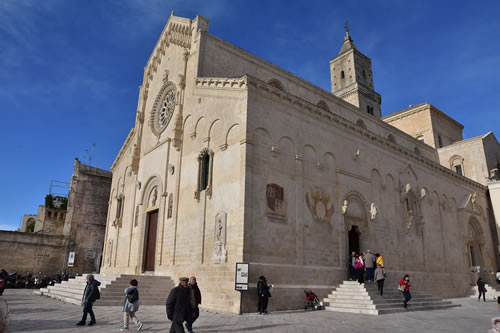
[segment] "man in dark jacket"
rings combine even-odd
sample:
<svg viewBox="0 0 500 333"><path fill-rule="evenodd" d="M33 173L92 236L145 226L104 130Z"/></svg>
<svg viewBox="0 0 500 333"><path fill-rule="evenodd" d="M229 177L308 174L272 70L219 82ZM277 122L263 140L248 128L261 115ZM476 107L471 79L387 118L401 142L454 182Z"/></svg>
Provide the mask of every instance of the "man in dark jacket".
<svg viewBox="0 0 500 333"><path fill-rule="evenodd" d="M166 308L167 318L172 321L172 324L169 333L184 333L183 322L189 319L192 315L192 309L190 303L188 289L188 283L189 279L186 277L181 277L179 280L180 282L178 286L172 289L167 299L166 304Z"/></svg>
<svg viewBox="0 0 500 333"><path fill-rule="evenodd" d="M93 304L98 297L99 293L98 287L101 283L95 280L93 275L90 273L87 277L87 283L82 297L83 313L82 319L76 324L79 326L85 325L87 316L87 314L90 314L91 320L88 325L91 326L95 325L96 321L94 313L92 309Z"/></svg>
<svg viewBox="0 0 500 333"><path fill-rule="evenodd" d="M199 304L201 304L201 293L199 288L197 284L196 277L192 276L189 280L188 288L189 292L190 302L192 309L192 314L186 323L186 327L189 333L194 333L192 326L193 324L199 316Z"/></svg>

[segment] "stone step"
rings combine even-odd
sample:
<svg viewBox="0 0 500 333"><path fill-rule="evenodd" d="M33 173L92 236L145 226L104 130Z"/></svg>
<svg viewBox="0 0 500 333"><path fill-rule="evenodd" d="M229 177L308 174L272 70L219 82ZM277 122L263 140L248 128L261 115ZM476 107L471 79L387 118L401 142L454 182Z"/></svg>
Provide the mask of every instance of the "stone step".
<svg viewBox="0 0 500 333"><path fill-rule="evenodd" d="M401 292L395 290L385 291L384 296L380 296L375 284L371 283L367 284L359 284L354 281L344 281L323 300L323 304L327 310L334 311L357 313L377 315L396 312L426 310L443 309L457 306L448 301L444 301L440 298L432 296L430 293L418 291L412 291L412 298L410 302L412 309L408 310L403 307L403 302L404 298Z"/></svg>

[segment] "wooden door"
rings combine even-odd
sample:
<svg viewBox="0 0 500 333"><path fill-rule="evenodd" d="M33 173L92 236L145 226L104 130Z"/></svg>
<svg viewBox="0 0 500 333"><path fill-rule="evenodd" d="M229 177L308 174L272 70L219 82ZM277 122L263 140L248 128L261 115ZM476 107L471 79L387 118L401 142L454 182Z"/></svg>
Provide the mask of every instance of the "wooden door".
<svg viewBox="0 0 500 333"><path fill-rule="evenodd" d="M154 271L155 263L156 238L157 233L157 229L158 211L153 211L148 214L148 225L146 235L145 257L145 261L144 270L147 271Z"/></svg>

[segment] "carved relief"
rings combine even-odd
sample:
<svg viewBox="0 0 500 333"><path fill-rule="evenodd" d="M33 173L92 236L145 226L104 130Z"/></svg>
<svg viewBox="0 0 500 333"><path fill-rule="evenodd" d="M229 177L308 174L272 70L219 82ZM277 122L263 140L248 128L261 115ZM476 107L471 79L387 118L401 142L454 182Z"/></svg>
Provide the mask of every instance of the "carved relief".
<svg viewBox="0 0 500 333"><path fill-rule="evenodd" d="M110 267L111 267L111 262L113 247L113 240L109 238L106 251L106 261L105 261L107 266Z"/></svg>
<svg viewBox="0 0 500 333"><path fill-rule="evenodd" d="M330 218L334 211L333 202L330 205L331 198L329 194L327 194L325 190L319 187L312 187L309 192L307 192L305 197L306 203L311 213L314 220L319 223L326 223L330 221Z"/></svg>
<svg viewBox="0 0 500 333"><path fill-rule="evenodd" d="M227 255L226 246L225 248L226 242L226 234L227 214L224 212L219 212L215 218L215 226L214 249L214 253L213 257L214 263L220 264L226 262Z"/></svg>
<svg viewBox="0 0 500 333"><path fill-rule="evenodd" d="M287 217L287 204L283 187L276 184L267 184L266 188L266 192L267 210L266 215L273 217Z"/></svg>
<svg viewBox="0 0 500 333"><path fill-rule="evenodd" d="M168 125L173 115L176 104L176 88L174 84L169 82L163 86L157 96L153 105L149 122L149 125L154 134L159 137Z"/></svg>
<svg viewBox="0 0 500 333"><path fill-rule="evenodd" d="M172 192L169 196L168 203L168 207L167 218L172 218L173 208L173 196Z"/></svg>
<svg viewBox="0 0 500 333"><path fill-rule="evenodd" d="M348 200L344 200L342 208L342 215L345 215L347 211L349 203L348 204Z"/></svg>
<svg viewBox="0 0 500 333"><path fill-rule="evenodd" d="M154 207L157 206L158 192L158 187L156 186L151 190L148 202L148 208Z"/></svg>

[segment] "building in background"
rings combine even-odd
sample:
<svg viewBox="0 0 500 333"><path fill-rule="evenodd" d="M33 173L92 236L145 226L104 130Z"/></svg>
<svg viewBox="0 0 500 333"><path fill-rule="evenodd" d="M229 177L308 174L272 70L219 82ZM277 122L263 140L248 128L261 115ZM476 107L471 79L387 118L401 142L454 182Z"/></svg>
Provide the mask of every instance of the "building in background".
<svg viewBox="0 0 500 333"><path fill-rule="evenodd" d="M100 267L111 179L111 172L82 164L75 158L74 169L70 184L68 197L47 195L45 199L45 205L39 206L37 215L24 215L22 225L19 231L0 231L0 250L7 255L0 257L0 266L10 271L27 272L41 272L51 275L67 270L69 252L75 252L75 259L74 264L70 269L71 274L81 274L87 272L98 272Z"/></svg>

